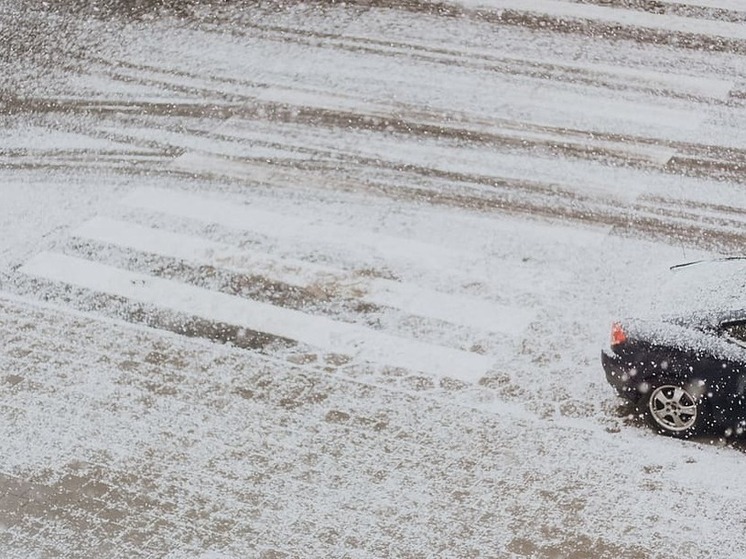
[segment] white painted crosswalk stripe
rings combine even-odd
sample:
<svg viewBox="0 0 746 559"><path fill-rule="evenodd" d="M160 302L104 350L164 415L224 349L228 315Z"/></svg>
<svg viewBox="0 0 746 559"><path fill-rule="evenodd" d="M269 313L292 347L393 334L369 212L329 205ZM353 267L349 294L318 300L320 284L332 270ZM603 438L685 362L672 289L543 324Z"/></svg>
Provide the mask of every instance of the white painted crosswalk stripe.
<svg viewBox="0 0 746 559"><path fill-rule="evenodd" d="M77 237L204 265L212 266L240 273L265 275L275 280L301 287L326 286L343 297L358 297L367 302L396 308L417 315L493 332L513 333L522 331L534 317L534 313L520 307L503 305L470 297L445 293L419 286L386 279L358 277L333 268L304 261L280 258L269 254L236 247L232 245L98 216L72 232Z"/></svg>
<svg viewBox="0 0 746 559"><path fill-rule="evenodd" d="M177 191L152 188L142 188L134 191L123 199L123 205L210 224L214 223L240 230L265 234L277 238L297 241L312 238L315 243L354 248L356 252L364 251L372 256L390 260L397 260L437 268L451 267L457 269L461 267L465 261L477 259L477 255L466 254L461 251L419 241L379 233L367 232L344 226L296 216L289 216L246 205L242 205Z"/></svg>
<svg viewBox="0 0 746 559"><path fill-rule="evenodd" d="M235 271L259 273L264 272L271 274L273 278L295 286L302 286L333 277L337 271L333 268L313 263L278 257L273 255L193 236L145 226L105 217L95 217L74 230L72 234L77 237L159 255L223 268Z"/></svg>
<svg viewBox="0 0 746 559"><path fill-rule="evenodd" d="M468 382L475 382L490 368L492 361L489 357L469 352L393 336L354 324L343 323L324 317L315 316L177 282L133 272L75 257L47 252L34 257L21 268L22 273L33 276L122 297L218 322L222 322L298 341L326 351L344 353L362 360L455 378Z"/></svg>

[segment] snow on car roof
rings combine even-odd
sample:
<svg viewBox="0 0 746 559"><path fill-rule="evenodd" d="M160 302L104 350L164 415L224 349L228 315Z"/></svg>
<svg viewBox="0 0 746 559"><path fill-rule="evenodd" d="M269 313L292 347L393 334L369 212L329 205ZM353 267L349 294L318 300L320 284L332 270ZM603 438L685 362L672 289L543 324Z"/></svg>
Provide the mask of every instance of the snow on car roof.
<svg viewBox="0 0 746 559"><path fill-rule="evenodd" d="M655 314L673 317L695 317L699 320L708 323L731 319L741 315L746 307L746 258L733 257L713 260L706 260L688 263L672 267L668 276L662 283L658 297L652 302L651 309Z"/></svg>

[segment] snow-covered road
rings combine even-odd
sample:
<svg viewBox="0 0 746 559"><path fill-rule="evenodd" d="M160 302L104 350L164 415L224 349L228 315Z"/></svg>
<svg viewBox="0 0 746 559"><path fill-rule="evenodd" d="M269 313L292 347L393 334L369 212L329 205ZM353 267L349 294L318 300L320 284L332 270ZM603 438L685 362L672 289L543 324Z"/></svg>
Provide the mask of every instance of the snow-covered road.
<svg viewBox="0 0 746 559"><path fill-rule="evenodd" d="M0 115L0 557L156 557L217 559L301 557L743 557L746 510L739 488L746 469L741 442L668 440L626 420L598 362L612 320L643 304L669 265L715 254L742 254L746 221L746 9L729 0L634 1L470 0L447 2L244 3L157 10L148 4L64 2L45 7L14 0L0 2Z"/></svg>

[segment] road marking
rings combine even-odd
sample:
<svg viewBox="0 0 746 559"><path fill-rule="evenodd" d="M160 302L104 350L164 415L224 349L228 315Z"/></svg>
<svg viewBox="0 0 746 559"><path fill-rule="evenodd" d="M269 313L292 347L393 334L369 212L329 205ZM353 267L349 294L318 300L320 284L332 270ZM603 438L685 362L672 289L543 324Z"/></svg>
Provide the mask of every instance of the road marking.
<svg viewBox="0 0 746 559"><path fill-rule="evenodd" d="M326 214L310 218L294 217L253 208L249 206L179 191L153 188L138 188L123 199L121 203L132 208L258 234L285 242L289 250L309 250L339 259L336 250L348 253L359 266L386 268L401 277L416 278L413 282L420 284L423 277L429 286L460 285L465 293L474 293L473 286L482 285L499 300L501 294L518 292L528 295L552 292L571 275L564 262L556 262L546 254L572 245L582 249L603 244L612 226L571 227L556 223L540 223L504 216L499 219L471 216L465 220L449 221L449 228L427 226L429 242L421 242L331 223L335 216ZM507 256L516 241L526 246L526 257L519 261ZM460 246L458 250L449 248L447 243L454 244L454 237ZM436 212L430 220L442 218L443 212Z"/></svg>
<svg viewBox="0 0 746 559"><path fill-rule="evenodd" d="M354 324L345 323L226 294L129 271L79 258L44 251L21 267L21 273L122 297L203 318L295 340L326 351L343 353L366 361L475 382L492 366L492 360L488 357L469 352L393 336Z"/></svg>
<svg viewBox="0 0 746 559"><path fill-rule="evenodd" d="M153 188L141 188L132 192L122 200L123 205L153 211L176 217L186 218L209 224L217 224L232 228L295 241L311 239L315 242L354 248L356 253L363 252L371 256L386 260L397 259L408 264L416 263L430 268L441 269L446 268L459 269L468 261L478 260L477 255L424 242L384 234L374 233L312 219L279 214L250 206L216 200L183 192Z"/></svg>
<svg viewBox="0 0 746 559"><path fill-rule="evenodd" d="M534 318L535 313L521 307L502 305L477 298L450 294L415 285L379 278L356 277L337 269L297 260L280 258L266 253L239 248L231 245L98 216L73 231L74 236L167 257L220 268L244 274L260 274L299 287L317 286L328 291L338 293L341 297L358 298L374 304L390 306L412 314L488 331L514 334L523 331Z"/></svg>

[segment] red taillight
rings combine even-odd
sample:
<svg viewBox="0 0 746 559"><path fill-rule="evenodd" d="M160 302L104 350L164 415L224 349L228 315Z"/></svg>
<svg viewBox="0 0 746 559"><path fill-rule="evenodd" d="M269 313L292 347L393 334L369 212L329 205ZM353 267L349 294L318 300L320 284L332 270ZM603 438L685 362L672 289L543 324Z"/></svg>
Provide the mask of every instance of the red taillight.
<svg viewBox="0 0 746 559"><path fill-rule="evenodd" d="M614 322L611 329L611 345L612 347L623 343L627 340L627 336L622 327L620 323Z"/></svg>

